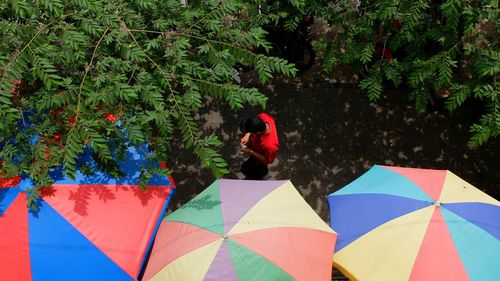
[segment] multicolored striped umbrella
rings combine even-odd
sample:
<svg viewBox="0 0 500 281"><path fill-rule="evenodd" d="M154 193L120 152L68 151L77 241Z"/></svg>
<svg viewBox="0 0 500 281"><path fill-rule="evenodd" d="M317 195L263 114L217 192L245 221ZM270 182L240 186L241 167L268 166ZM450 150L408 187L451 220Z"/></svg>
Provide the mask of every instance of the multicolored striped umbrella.
<svg viewBox="0 0 500 281"><path fill-rule="evenodd" d="M398 280L451 280L500 280L500 202L487 195L449 171L381 166L374 166L366 173L348 185L328 196L331 226L339 234L334 257L334 264L346 275L355 280L385 281Z"/></svg>
<svg viewBox="0 0 500 281"><path fill-rule="evenodd" d="M104 173L98 171L92 175L84 175L79 172L75 181L60 173L52 188L43 188L37 211L27 208L26 192L32 185L31 181L17 177L13 179L0 181L0 281L35 281L80 280L84 281L136 280L144 264L146 255L173 192L173 186L166 176L157 176L150 180L146 191L140 190L139 183L140 166L146 162L143 153L134 148L129 148L124 162L119 166L125 175L122 179L116 180ZM55 175L61 171L54 170Z"/></svg>
<svg viewBox="0 0 500 281"><path fill-rule="evenodd" d="M289 181L255 181L222 179L216 181L196 197L170 215L161 223L145 273L143 280L221 281L252 280L264 281L269 280L309 280L321 281L331 280L332 265L331 261L336 235L328 226L308 205Z"/></svg>

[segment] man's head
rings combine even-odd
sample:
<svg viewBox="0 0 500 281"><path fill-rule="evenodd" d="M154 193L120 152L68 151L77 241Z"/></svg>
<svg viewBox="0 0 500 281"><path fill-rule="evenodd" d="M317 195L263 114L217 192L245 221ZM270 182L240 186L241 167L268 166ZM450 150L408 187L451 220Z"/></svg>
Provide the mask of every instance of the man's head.
<svg viewBox="0 0 500 281"><path fill-rule="evenodd" d="M264 121L258 117L256 116L252 116L254 117L249 117L246 121L241 123L240 126L240 130L245 133L261 133L265 132L266 128L266 125Z"/></svg>

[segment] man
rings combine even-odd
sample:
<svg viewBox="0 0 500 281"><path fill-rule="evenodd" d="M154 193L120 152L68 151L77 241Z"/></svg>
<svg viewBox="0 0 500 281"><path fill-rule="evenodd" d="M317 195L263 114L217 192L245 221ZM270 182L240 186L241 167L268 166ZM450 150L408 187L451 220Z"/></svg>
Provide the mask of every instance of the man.
<svg viewBox="0 0 500 281"><path fill-rule="evenodd" d="M248 118L244 123L240 124L240 128L244 135L240 140L240 144L244 153L250 156L241 166L241 172L245 175L247 179L260 180L264 178L268 173L268 169L267 165L273 162L279 149L279 145L276 127L273 117L266 113L262 113L258 115Z"/></svg>

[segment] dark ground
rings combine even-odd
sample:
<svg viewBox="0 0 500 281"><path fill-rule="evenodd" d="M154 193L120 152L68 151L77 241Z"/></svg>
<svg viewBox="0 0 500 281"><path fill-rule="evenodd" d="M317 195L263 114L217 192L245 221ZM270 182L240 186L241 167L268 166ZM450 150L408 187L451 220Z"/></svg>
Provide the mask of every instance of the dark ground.
<svg viewBox="0 0 500 281"><path fill-rule="evenodd" d="M434 109L424 113L418 113L414 108L414 104L408 100L408 92L403 90L387 90L381 99L375 103L369 101L366 94L347 84L340 84L335 81L346 81L345 77L327 78L311 71L289 81L278 79L271 85L259 88L269 97L266 111L275 117L281 148L276 160L270 167L269 179L290 179L309 204L325 222L329 223L329 213L326 197L363 174L374 164L449 170L496 199L500 200L500 139L493 140L479 148L473 149L467 146L470 125L478 119L480 111L476 105L470 104L455 112ZM228 163L232 172L224 178L244 178L239 171L240 164L247 158L240 154L238 123L253 114L261 112L261 108L249 108L236 112L231 111L217 100L206 100L206 106L196 117L205 134L216 134L224 143L220 151ZM170 164L177 189L167 214L178 208L195 196L215 180L207 169L203 169L194 155L186 150L179 144L174 144ZM347 280L338 270L334 269L331 280ZM242 83L251 84L254 80L251 76Z"/></svg>
<svg viewBox="0 0 500 281"><path fill-rule="evenodd" d="M370 102L365 94L356 88L338 84L311 72L290 81L281 80L261 89L269 98L266 111L275 117L281 147L277 159L270 167L269 179L290 179L312 208L328 223L327 195L341 188L363 174L374 164L449 170L495 198L500 200L500 139L493 140L477 149L467 147L470 126L480 113L472 104L452 113L444 109L418 113L408 98L408 93L402 90L387 90L377 103ZM217 100L207 100L207 106L196 116L205 134L216 134L224 143L220 151L228 163L232 172L224 178L242 178L239 168L245 157L239 153L239 137L238 124L248 116L261 112L261 108L249 108L236 112L231 111ZM177 185L177 192L170 207L169 213L187 202L215 180L208 169L203 169L194 155L178 144L173 147L173 154L169 164ZM245 83L252 83L253 79L247 78Z"/></svg>

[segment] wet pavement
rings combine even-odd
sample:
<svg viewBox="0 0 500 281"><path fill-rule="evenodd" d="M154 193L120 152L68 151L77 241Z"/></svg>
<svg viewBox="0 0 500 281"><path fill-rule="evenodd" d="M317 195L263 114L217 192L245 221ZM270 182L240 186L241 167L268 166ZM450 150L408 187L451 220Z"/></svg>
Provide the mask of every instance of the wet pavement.
<svg viewBox="0 0 500 281"><path fill-rule="evenodd" d="M499 200L500 196L500 139L496 139L477 149L468 148L469 128L479 115L476 105L471 105L452 114L444 109L418 113L408 99L408 92L400 90L387 90L381 99L375 103L369 101L366 95L355 88L333 82L312 72L289 81L278 79L270 85L260 88L269 98L266 111L275 117L281 147L276 160L270 167L269 179L290 179L312 208L328 223L327 195L341 188L361 175L374 164L439 169L447 169ZM238 123L263 109L250 107L240 111L232 111L218 100L206 99L206 106L195 116L204 133L217 135L224 143L220 150L230 167L231 173L224 178L244 178L239 169L245 157L240 153ZM168 211L176 209L196 195L215 180L208 169L202 168L194 155L177 143L173 147L173 154L169 164L178 189ZM243 83L254 85L250 74Z"/></svg>

